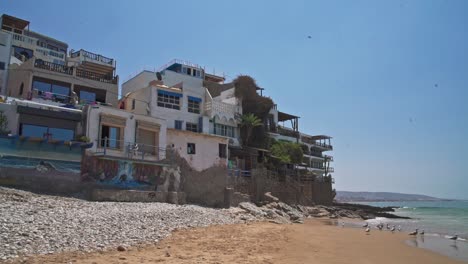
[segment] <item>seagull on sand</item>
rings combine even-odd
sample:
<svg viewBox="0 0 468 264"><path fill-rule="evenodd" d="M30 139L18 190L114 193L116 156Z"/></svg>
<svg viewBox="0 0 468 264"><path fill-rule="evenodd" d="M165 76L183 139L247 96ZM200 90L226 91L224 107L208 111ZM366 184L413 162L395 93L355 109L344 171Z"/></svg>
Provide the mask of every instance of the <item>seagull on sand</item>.
<svg viewBox="0 0 468 264"><path fill-rule="evenodd" d="M401 225L398 225L398 231L401 231Z"/></svg>
<svg viewBox="0 0 468 264"><path fill-rule="evenodd" d="M341 226L344 227L345 223L343 222L342 221Z"/></svg>
<svg viewBox="0 0 468 264"><path fill-rule="evenodd" d="M396 231L395 230L395 226L392 226L390 230L392 232Z"/></svg>
<svg viewBox="0 0 468 264"><path fill-rule="evenodd" d="M362 227L364 227L364 228L369 226L370 225L366 222Z"/></svg>
<svg viewBox="0 0 468 264"><path fill-rule="evenodd" d="M367 227L365 231L368 235L370 232L370 227Z"/></svg>
<svg viewBox="0 0 468 264"><path fill-rule="evenodd" d="M420 235L424 235L425 233L423 229L421 232L419 232Z"/></svg>
<svg viewBox="0 0 468 264"><path fill-rule="evenodd" d="M448 239L453 240L457 240L458 239L458 235L456 235L448 237Z"/></svg>
<svg viewBox="0 0 468 264"><path fill-rule="evenodd" d="M388 223L386 225L387 230L388 229L390 229L390 227Z"/></svg>
<svg viewBox="0 0 468 264"><path fill-rule="evenodd" d="M418 234L418 229L414 229L416 230L408 234L414 236Z"/></svg>

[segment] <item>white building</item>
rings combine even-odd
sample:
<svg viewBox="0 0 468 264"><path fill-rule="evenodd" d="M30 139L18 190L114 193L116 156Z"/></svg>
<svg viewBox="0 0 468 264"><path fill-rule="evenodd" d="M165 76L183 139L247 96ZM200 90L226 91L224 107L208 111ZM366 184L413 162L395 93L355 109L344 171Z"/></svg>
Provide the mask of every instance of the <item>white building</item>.
<svg viewBox="0 0 468 264"><path fill-rule="evenodd" d="M4 32L0 30L0 94L3 94L6 88L7 82L8 72L8 68L10 63L11 45L12 35L6 32Z"/></svg>
<svg viewBox="0 0 468 264"><path fill-rule="evenodd" d="M159 72L143 71L124 83L122 87L123 98L121 102L121 108L133 113L152 116L165 119L168 127L168 136L167 145L173 145L178 150L180 155L186 159L192 167L198 170L206 169L212 166L227 164L227 152L228 144L239 144L238 138L238 121L241 114L241 105L234 96L233 86L218 93L213 97L205 86L206 81L218 84L224 81L223 77L206 74L203 68L195 64L175 60L165 65ZM191 153L192 146L195 146L196 153Z"/></svg>

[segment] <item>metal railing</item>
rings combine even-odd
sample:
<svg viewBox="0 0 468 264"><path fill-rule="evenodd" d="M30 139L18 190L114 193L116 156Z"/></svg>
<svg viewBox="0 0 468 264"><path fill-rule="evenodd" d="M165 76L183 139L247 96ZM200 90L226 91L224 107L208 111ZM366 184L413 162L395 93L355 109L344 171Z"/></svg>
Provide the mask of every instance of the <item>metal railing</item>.
<svg viewBox="0 0 468 264"><path fill-rule="evenodd" d="M309 143L309 144L321 147L327 149L332 150L333 148L333 146L325 143L315 142L311 143Z"/></svg>
<svg viewBox="0 0 468 264"><path fill-rule="evenodd" d="M34 65L34 66L38 68L47 70L64 74L71 75L73 74L73 69L72 67L68 67L64 65L58 64L36 59Z"/></svg>
<svg viewBox="0 0 468 264"><path fill-rule="evenodd" d="M280 135L292 137L297 138L299 136L299 132L293 130L293 129L281 126L277 126L276 133L280 134Z"/></svg>
<svg viewBox="0 0 468 264"><path fill-rule="evenodd" d="M152 160L160 160L161 156L165 157L166 149L153 145L136 142L126 142L122 140L117 140L104 137L104 138L96 140L97 144L97 149L96 154L100 154L105 155L123 157L131 159ZM121 153L112 152L117 151ZM160 155L162 153L165 155Z"/></svg>
<svg viewBox="0 0 468 264"><path fill-rule="evenodd" d="M107 83L116 84L117 82L117 77L113 77L112 75L105 75L92 72L84 70L78 69L76 69L76 76L88 79L102 82Z"/></svg>
<svg viewBox="0 0 468 264"><path fill-rule="evenodd" d="M114 59L113 59L97 54L96 54L82 49L75 52L70 52L70 57L73 58L82 56L85 58L96 61L101 62L105 64L107 64L111 66L114 66Z"/></svg>
<svg viewBox="0 0 468 264"><path fill-rule="evenodd" d="M330 161L334 161L334 160L333 156L326 155L322 156L327 160Z"/></svg>

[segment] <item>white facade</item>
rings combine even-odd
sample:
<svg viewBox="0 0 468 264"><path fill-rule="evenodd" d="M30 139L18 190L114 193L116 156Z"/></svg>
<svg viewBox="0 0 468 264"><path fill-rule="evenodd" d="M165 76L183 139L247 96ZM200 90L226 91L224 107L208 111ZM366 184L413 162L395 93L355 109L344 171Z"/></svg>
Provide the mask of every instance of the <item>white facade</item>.
<svg viewBox="0 0 468 264"><path fill-rule="evenodd" d="M7 82L9 63L10 65L11 43L11 34L8 33L0 30L0 94L3 95L5 94Z"/></svg>
<svg viewBox="0 0 468 264"><path fill-rule="evenodd" d="M86 130L86 134L93 144L92 148L86 150L97 155L104 155L104 147L107 155L124 158L141 159L154 161L165 159L166 136L166 121L162 119L149 116L139 115L110 107L102 106L85 108L87 119ZM103 126L114 127L118 131L116 137L118 142L112 142L109 144L104 144L104 136ZM151 144L140 137L142 129L149 133L153 133L155 137ZM148 149L147 153L143 154L144 149ZM112 141L112 135L107 141Z"/></svg>
<svg viewBox="0 0 468 264"><path fill-rule="evenodd" d="M203 134L180 130L168 129L167 134L167 141L168 145L178 152L180 156L184 158L193 169L200 171L216 166L227 167L228 138L213 135ZM220 152L223 147L225 156L223 156ZM188 149L194 147L194 151Z"/></svg>

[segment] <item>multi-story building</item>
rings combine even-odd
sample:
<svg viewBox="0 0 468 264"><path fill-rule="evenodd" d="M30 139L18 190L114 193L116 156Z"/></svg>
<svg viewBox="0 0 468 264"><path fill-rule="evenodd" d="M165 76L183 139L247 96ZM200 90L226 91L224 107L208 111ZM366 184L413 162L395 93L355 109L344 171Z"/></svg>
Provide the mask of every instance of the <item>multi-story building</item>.
<svg viewBox="0 0 468 264"><path fill-rule="evenodd" d="M12 16L2 15L0 23L2 31L11 35L10 66L9 64L7 88L4 92L5 95L56 105L72 104L103 103L116 105L118 101L118 77L115 73L116 63L114 59L109 58L83 50L75 51L71 50L67 57L68 44L29 30L29 22Z"/></svg>
<svg viewBox="0 0 468 264"><path fill-rule="evenodd" d="M6 88L8 72L8 68L10 63L11 45L11 41L12 37L11 34L4 32L0 30L0 94L3 94Z"/></svg>
<svg viewBox="0 0 468 264"><path fill-rule="evenodd" d="M219 76L206 74L203 68L198 65L178 60L174 60L164 66L157 72L143 71L127 81L122 86L123 97L121 108L134 113L143 114L165 119L168 127L167 138L167 144L174 147L195 169L202 170L217 165L227 165L228 144L237 142L238 128L236 119L241 113L241 108L232 90L227 90L212 96L204 84L206 80L222 82L224 78Z"/></svg>
<svg viewBox="0 0 468 264"><path fill-rule="evenodd" d="M277 110L277 106L275 105L270 111L270 117L267 123L267 129L270 136L275 139L298 143L302 145L303 153L304 154L302 163L297 165L298 168L302 168L312 172L319 177L328 176L334 171L334 168L330 166L333 159L333 157L329 155L325 155L324 152L333 150L331 143L331 139L332 137L324 135L317 135L313 136L300 132L298 123L299 117L279 111ZM286 125L288 121L290 121L290 126Z"/></svg>

